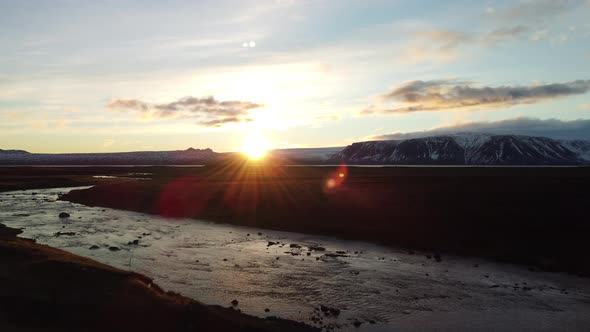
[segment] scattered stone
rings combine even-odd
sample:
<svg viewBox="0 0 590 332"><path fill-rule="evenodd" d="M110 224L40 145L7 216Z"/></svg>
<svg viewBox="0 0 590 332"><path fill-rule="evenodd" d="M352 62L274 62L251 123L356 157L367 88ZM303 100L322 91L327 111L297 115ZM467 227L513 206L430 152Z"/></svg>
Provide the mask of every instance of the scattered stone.
<svg viewBox="0 0 590 332"><path fill-rule="evenodd" d="M224 257L223 261L227 261L226 257L225 259Z"/></svg>
<svg viewBox="0 0 590 332"><path fill-rule="evenodd" d="M260 232L257 233L259 234L257 235L262 236L262 233Z"/></svg>
<svg viewBox="0 0 590 332"><path fill-rule="evenodd" d="M264 310L265 312L269 312L271 310L269 308L265 308Z"/></svg>
<svg viewBox="0 0 590 332"><path fill-rule="evenodd" d="M97 245L93 245L88 249L93 250L95 250L101 248Z"/></svg>
<svg viewBox="0 0 590 332"><path fill-rule="evenodd" d="M338 254L345 254L348 252L344 251L334 251Z"/></svg>
<svg viewBox="0 0 590 332"><path fill-rule="evenodd" d="M276 260L279 260L280 258L281 257L276 257Z"/></svg>
<svg viewBox="0 0 590 332"><path fill-rule="evenodd" d="M318 246L310 246L309 249L311 251L325 251L326 249L324 247Z"/></svg>
<svg viewBox="0 0 590 332"><path fill-rule="evenodd" d="M309 252L306 253L307 256L311 256L311 253Z"/></svg>
<svg viewBox="0 0 590 332"><path fill-rule="evenodd" d="M293 244L295 243L291 244L288 246L291 248L301 248L301 246L297 244Z"/></svg>
<svg viewBox="0 0 590 332"><path fill-rule="evenodd" d="M336 253L327 253L325 254L324 255L324 256L329 257L335 258L340 257L349 257L348 255Z"/></svg>
<svg viewBox="0 0 590 332"><path fill-rule="evenodd" d="M250 233L247 233L246 236L250 236Z"/></svg>
<svg viewBox="0 0 590 332"><path fill-rule="evenodd" d="M267 246L268 247L275 245L276 245L280 244L278 242L268 241Z"/></svg>
<svg viewBox="0 0 590 332"><path fill-rule="evenodd" d="M59 231L54 234L55 237L63 236L61 235L66 236L73 236L77 234L74 232L63 232Z"/></svg>
<svg viewBox="0 0 590 332"><path fill-rule="evenodd" d="M496 288L501 287L499 285L495 284L493 285L491 285L490 288Z"/></svg>
<svg viewBox="0 0 590 332"><path fill-rule="evenodd" d="M437 262L441 262L442 260L442 255L441 257L440 253L435 252L434 255L435 261Z"/></svg>
<svg viewBox="0 0 590 332"><path fill-rule="evenodd" d="M59 218L69 218L70 216L70 214L65 212L61 212L59 215Z"/></svg>
<svg viewBox="0 0 590 332"><path fill-rule="evenodd" d="M235 299L231 301L232 306L234 306L234 307L238 305L240 303Z"/></svg>
<svg viewBox="0 0 590 332"><path fill-rule="evenodd" d="M115 246L112 246L108 248L110 249L108 250L113 251L118 251L121 249Z"/></svg>
<svg viewBox="0 0 590 332"><path fill-rule="evenodd" d="M328 316L330 315L335 316L339 316L341 312L341 310L336 308L332 308L322 305L320 305L320 311L324 313L324 315Z"/></svg>
<svg viewBox="0 0 590 332"><path fill-rule="evenodd" d="M360 327L362 323L358 320L355 320L353 323L354 326L358 328L359 327Z"/></svg>
<svg viewBox="0 0 590 332"><path fill-rule="evenodd" d="M137 245L139 244L139 240L136 240L128 242L128 245Z"/></svg>

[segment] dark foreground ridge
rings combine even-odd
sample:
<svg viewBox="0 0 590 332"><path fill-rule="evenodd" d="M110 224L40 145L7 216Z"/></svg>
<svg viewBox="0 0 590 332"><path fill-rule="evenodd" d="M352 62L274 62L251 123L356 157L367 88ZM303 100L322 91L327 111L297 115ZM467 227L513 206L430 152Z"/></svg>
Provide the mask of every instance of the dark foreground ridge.
<svg viewBox="0 0 590 332"><path fill-rule="evenodd" d="M100 185L86 190L74 190L61 199L93 206L109 207L174 217L184 217L280 230L320 234L372 241L397 247L478 256L529 265L533 269L572 272L590 276L590 260L587 236L590 232L587 203L590 199L590 168L386 168L284 167L243 166L232 168L205 167L197 169L153 168L151 181L130 181ZM334 188L326 187L331 180Z"/></svg>
<svg viewBox="0 0 590 332"><path fill-rule="evenodd" d="M175 331L310 331L314 329L303 324L280 319L263 319L245 315L234 310L215 306L208 306L174 293L163 291L148 278L142 275L121 270L25 239L17 238L21 230L12 229L0 224L0 279L2 283L0 290L0 331Z"/></svg>

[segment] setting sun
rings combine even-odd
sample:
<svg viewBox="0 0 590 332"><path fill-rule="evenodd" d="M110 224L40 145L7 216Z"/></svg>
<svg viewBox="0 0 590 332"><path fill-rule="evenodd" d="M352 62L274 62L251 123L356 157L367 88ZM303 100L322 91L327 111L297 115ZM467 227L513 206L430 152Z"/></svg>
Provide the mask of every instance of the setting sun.
<svg viewBox="0 0 590 332"><path fill-rule="evenodd" d="M271 147L270 142L265 138L259 135L255 135L246 138L243 142L242 148L241 149L242 153L243 153L251 159L256 160L263 158Z"/></svg>

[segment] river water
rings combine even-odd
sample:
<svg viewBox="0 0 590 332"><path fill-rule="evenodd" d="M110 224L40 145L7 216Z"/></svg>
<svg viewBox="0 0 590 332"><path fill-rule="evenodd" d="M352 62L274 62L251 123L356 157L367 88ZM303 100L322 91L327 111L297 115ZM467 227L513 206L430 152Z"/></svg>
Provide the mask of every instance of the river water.
<svg viewBox="0 0 590 332"><path fill-rule="evenodd" d="M459 329L496 330L590 330L590 279L559 273L534 272L523 266L495 263L481 259L443 256L441 263L427 257L428 253L410 253L363 242L341 240L329 237L234 226L187 219L172 219L132 212L85 206L57 199L72 188L57 188L0 193L0 222L12 227L25 229L21 236L120 268L145 274L166 290L176 291L205 303L227 306L235 299L239 301L238 308L245 313L262 317L275 316L315 324L318 317L322 317L322 324L344 330L388 331L393 330L455 330ZM322 305L342 311L338 316L324 314L318 308ZM59 212L69 212L70 218L58 218ZM352 324L357 321L361 323L359 329Z"/></svg>

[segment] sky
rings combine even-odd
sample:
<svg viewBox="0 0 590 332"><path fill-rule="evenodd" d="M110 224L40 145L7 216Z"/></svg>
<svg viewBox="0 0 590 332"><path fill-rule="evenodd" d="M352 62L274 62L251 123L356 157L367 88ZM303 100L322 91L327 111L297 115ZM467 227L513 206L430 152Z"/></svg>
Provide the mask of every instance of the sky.
<svg viewBox="0 0 590 332"><path fill-rule="evenodd" d="M39 153L167 150L207 147L219 152L239 150L244 140L254 135L264 136L276 148L345 146L354 142L373 139L391 139L456 131L479 131L536 135L590 140L590 0L441 1L437 0L308 0L162 1L0 0L0 149L21 149Z"/></svg>

